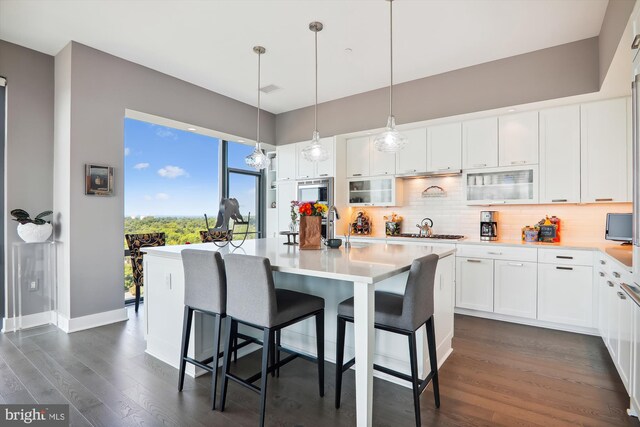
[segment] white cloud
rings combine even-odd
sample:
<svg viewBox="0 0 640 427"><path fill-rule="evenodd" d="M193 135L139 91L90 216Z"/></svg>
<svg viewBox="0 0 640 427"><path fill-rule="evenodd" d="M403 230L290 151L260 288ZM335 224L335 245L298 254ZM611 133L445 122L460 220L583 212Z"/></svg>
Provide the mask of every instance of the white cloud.
<svg viewBox="0 0 640 427"><path fill-rule="evenodd" d="M168 165L158 170L157 173L162 177L173 179L182 176L189 176L187 172L183 169L177 166Z"/></svg>
<svg viewBox="0 0 640 427"><path fill-rule="evenodd" d="M149 195L145 195L144 198L147 202L148 201L152 200L152 197Z"/></svg>
<svg viewBox="0 0 640 427"><path fill-rule="evenodd" d="M133 166L134 169L141 170L148 168L151 165L148 163L144 162L142 163L138 163Z"/></svg>
<svg viewBox="0 0 640 427"><path fill-rule="evenodd" d="M129 147L125 147L124 150L124 156L128 156L131 152L130 148Z"/></svg>
<svg viewBox="0 0 640 427"><path fill-rule="evenodd" d="M156 200L167 200L171 197L168 194L164 193L157 193L155 196Z"/></svg>
<svg viewBox="0 0 640 427"><path fill-rule="evenodd" d="M177 135L172 131L166 128L161 127L157 127L155 131L155 132L157 136L162 138L177 139Z"/></svg>

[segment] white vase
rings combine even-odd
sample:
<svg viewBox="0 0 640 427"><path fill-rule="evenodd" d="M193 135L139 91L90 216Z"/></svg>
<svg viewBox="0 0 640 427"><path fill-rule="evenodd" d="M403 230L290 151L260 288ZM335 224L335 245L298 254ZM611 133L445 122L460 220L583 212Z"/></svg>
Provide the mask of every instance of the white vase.
<svg viewBox="0 0 640 427"><path fill-rule="evenodd" d="M32 223L28 223L24 224L19 224L17 228L17 233L21 239L28 243L43 242L47 240L51 236L53 229L51 224L47 223L39 225Z"/></svg>

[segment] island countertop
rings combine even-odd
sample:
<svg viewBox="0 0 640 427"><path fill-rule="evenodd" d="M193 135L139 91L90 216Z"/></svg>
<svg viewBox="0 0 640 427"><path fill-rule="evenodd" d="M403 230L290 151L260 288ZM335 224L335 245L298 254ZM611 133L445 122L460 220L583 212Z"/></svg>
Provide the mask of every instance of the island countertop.
<svg viewBox="0 0 640 427"><path fill-rule="evenodd" d="M408 270L414 259L431 254L435 254L442 258L455 253L455 248L447 248L426 245L422 246L388 245L384 243L358 243L349 248L310 250L300 250L298 246L284 245L282 238L264 238L246 241L239 249L229 245L221 248L211 243L142 248L142 251L151 255L180 260L182 249L193 249L218 251L223 255L231 253L260 256L269 258L273 270L286 273L310 275L329 279L375 283Z"/></svg>

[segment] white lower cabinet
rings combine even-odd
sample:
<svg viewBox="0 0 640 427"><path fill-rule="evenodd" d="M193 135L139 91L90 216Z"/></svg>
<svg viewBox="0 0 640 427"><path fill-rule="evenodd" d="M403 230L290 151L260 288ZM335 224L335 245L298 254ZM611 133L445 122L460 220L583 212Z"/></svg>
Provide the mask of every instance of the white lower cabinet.
<svg viewBox="0 0 640 427"><path fill-rule="evenodd" d="M598 330L606 346L609 347L609 319L610 315L608 305L608 297L609 287L608 283L611 282L610 278L604 271L599 270L596 277L598 292Z"/></svg>
<svg viewBox="0 0 640 427"><path fill-rule="evenodd" d="M592 267L549 264L538 264L538 320L583 327L593 327L593 286Z"/></svg>
<svg viewBox="0 0 640 427"><path fill-rule="evenodd" d="M496 260L494 262L494 312L496 313L521 317L535 319L537 314L537 301L536 297L537 293L537 263Z"/></svg>
<svg viewBox="0 0 640 427"><path fill-rule="evenodd" d="M493 267L494 261L489 259L469 258L461 258L456 258L456 307L492 312L494 300L493 295Z"/></svg>
<svg viewBox="0 0 640 427"><path fill-rule="evenodd" d="M632 351L633 357L632 368L631 395L631 401L632 407L636 412L640 411L640 306L634 304L633 313L633 344Z"/></svg>
<svg viewBox="0 0 640 427"><path fill-rule="evenodd" d="M632 356L633 312L636 304L626 294L619 286L616 286L617 308L617 315L619 319L618 324L618 353L617 362L618 370L624 385L629 392L630 387L632 364Z"/></svg>

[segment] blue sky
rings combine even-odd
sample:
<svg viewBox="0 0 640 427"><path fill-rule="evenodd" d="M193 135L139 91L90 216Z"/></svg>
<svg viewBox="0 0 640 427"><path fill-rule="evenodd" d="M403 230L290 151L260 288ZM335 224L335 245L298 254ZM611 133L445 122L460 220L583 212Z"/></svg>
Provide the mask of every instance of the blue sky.
<svg viewBox="0 0 640 427"><path fill-rule="evenodd" d="M219 166L218 161L219 139L181 130L125 118L125 216L201 216L205 213L212 218L217 215L219 202L218 181ZM254 211L255 187L251 180L236 178L232 178L231 195L237 197L241 206L241 212ZM230 167L247 168L243 158L252 151L253 147L235 143L229 146L229 159Z"/></svg>

